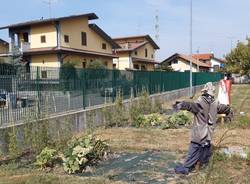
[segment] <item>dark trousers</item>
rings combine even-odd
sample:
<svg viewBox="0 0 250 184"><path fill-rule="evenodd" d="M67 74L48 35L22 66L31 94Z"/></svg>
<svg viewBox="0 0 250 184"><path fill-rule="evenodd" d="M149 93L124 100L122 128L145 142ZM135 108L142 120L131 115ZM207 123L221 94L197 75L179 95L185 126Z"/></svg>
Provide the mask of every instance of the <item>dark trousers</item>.
<svg viewBox="0 0 250 184"><path fill-rule="evenodd" d="M188 155L187 159L183 166L189 170L190 172L193 169L198 161L202 164L200 165L204 165L208 164L209 160L211 156L212 151L211 150L211 145L209 141L206 142L202 144L200 144L192 142L190 143Z"/></svg>

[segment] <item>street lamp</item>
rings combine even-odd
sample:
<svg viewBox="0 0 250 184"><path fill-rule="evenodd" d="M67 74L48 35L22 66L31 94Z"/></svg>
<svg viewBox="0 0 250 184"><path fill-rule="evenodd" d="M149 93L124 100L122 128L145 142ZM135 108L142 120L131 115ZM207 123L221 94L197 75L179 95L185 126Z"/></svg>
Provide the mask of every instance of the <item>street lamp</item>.
<svg viewBox="0 0 250 184"><path fill-rule="evenodd" d="M192 21L193 17L193 9L192 2L193 4L192 0L190 0L190 97L194 96L193 95L192 88L193 83L192 85L193 81L192 83L192 45L193 39L192 41L193 37L192 39L193 35L193 29L192 31L193 25L192 26L193 22L193 19Z"/></svg>

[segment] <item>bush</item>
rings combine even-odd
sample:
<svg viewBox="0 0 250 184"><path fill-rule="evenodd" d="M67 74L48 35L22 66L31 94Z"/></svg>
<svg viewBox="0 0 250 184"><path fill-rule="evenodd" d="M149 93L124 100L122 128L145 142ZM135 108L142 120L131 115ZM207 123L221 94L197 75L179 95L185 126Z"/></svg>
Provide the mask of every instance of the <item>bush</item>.
<svg viewBox="0 0 250 184"><path fill-rule="evenodd" d="M129 123L128 122L129 118L128 119L128 114L125 107L124 107L122 99L123 101L123 99L119 92L118 94L119 94L116 98L115 105L110 107L106 107L103 111L105 122L105 127L119 127L124 126Z"/></svg>
<svg viewBox="0 0 250 184"><path fill-rule="evenodd" d="M51 149L47 147L46 146L36 158L35 166L36 165L40 167L40 168L44 169L48 167L53 167L57 159L58 159L57 152L55 149Z"/></svg>
<svg viewBox="0 0 250 184"><path fill-rule="evenodd" d="M88 165L94 163L99 160L102 159L106 152L108 148L107 144L103 141L99 140L96 139L91 136L84 136L86 137L78 138L73 140L68 144L68 148L66 149L64 154L63 161L64 170L68 173L70 174L80 172Z"/></svg>
<svg viewBox="0 0 250 184"><path fill-rule="evenodd" d="M186 111L181 111L177 113L176 113L169 117L168 122L169 120L169 123L177 128L180 126L185 126L190 125L191 121L191 118L188 112Z"/></svg>

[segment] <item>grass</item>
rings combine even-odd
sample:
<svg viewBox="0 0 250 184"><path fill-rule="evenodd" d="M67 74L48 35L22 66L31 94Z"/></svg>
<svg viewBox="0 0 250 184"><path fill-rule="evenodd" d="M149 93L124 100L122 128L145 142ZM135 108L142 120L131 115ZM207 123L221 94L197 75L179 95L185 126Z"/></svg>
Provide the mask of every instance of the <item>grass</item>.
<svg viewBox="0 0 250 184"><path fill-rule="evenodd" d="M184 153L188 150L189 138L189 134L190 130L186 128L171 130L150 129L122 128L112 128L108 129L99 129L93 132L95 135L107 141L110 146L112 151L117 152L140 152L148 150L168 151ZM0 184L47 184L54 183L52 184L82 183L99 184L103 183L118 184L122 182L115 182L111 180L106 176L96 177L90 178L66 175L60 167L55 169L51 172L47 173L36 168L30 164L26 165L25 163L10 163L10 164L0 166ZM235 111L235 118L233 123L229 126L227 125L217 127L215 132L214 143L218 142L224 131L229 128L233 128L229 133L228 138L224 141L223 146L241 146L250 147L250 108L249 104L250 100L250 85L237 85L232 87L232 104ZM216 155L214 165L209 182L212 184L245 183L250 183L250 168L246 161L236 157L228 158L223 157L223 155ZM205 171L195 174L189 178L188 183L205 183ZM173 102L171 102L164 105L164 108L170 109ZM239 112L245 112L245 117L239 116Z"/></svg>
<svg viewBox="0 0 250 184"><path fill-rule="evenodd" d="M114 182L104 177L82 177L66 175L61 169L62 168L57 168L53 171L49 173L47 173L38 169L34 168L25 168L25 166L17 163L11 163L7 165L2 165L0 168L0 184L70 184L79 184L77 183L86 184L122 184L122 182Z"/></svg>

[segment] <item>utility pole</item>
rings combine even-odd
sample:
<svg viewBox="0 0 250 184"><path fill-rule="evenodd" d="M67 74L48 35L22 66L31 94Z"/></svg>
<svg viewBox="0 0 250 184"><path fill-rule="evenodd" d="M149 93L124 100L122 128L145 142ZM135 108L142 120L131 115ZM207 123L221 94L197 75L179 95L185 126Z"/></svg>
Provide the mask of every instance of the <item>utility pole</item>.
<svg viewBox="0 0 250 184"><path fill-rule="evenodd" d="M159 36L160 32L159 34L160 30L159 21L159 11L157 8L155 18L155 38L158 43L159 39L160 35Z"/></svg>
<svg viewBox="0 0 250 184"><path fill-rule="evenodd" d="M192 0L190 0L190 94L189 94L191 98L193 95L192 89L193 87L192 72L192 54L193 38L193 4Z"/></svg>

